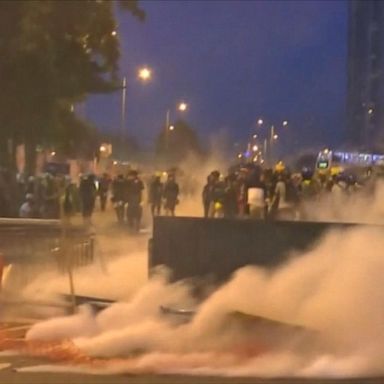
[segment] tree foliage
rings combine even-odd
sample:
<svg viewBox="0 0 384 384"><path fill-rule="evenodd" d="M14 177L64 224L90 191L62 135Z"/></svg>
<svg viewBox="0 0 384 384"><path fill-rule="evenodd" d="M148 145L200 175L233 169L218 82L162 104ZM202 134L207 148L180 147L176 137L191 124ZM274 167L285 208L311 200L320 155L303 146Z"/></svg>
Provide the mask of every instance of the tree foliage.
<svg viewBox="0 0 384 384"><path fill-rule="evenodd" d="M59 143L65 147L90 133L89 125L76 118L71 111L71 106L93 93L103 93L116 90L118 86L117 76L119 53L119 44L114 9L115 3L107 0L76 0L54 1L49 0L19 1L0 1L0 76L1 80L0 105L0 143L3 149L8 139L27 144L32 157L36 144ZM138 7L137 1L119 1L120 7L131 12L135 16L143 20L144 14Z"/></svg>
<svg viewBox="0 0 384 384"><path fill-rule="evenodd" d="M200 155L203 153L200 141L196 132L189 124L184 121L180 120L173 125L173 130L163 128L163 129L158 136L156 142L156 154L162 159L170 163L178 162L185 158L190 153Z"/></svg>

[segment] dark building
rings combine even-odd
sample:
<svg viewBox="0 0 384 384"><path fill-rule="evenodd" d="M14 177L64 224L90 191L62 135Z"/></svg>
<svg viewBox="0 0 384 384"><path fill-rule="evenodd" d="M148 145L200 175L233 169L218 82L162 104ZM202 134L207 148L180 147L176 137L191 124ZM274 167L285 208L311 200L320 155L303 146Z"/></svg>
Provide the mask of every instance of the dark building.
<svg viewBox="0 0 384 384"><path fill-rule="evenodd" d="M376 0L352 0L347 3L349 7L348 18L348 81L346 131L348 144L356 149L375 151L384 151L384 1Z"/></svg>

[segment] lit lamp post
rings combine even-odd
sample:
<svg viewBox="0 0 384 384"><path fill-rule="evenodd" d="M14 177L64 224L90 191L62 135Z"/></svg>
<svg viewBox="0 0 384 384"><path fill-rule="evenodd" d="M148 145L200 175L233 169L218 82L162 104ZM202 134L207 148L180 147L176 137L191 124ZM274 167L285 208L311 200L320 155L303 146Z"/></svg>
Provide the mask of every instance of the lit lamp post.
<svg viewBox="0 0 384 384"><path fill-rule="evenodd" d="M278 134L276 133L275 126L271 124L269 131L269 135L264 139L263 146L264 157L267 161L270 166L273 164L274 159L274 155L273 150L275 141L279 138ZM262 126L264 122L262 119L258 119L257 123L258 127ZM284 120L281 125L285 128L288 124L288 121Z"/></svg>
<svg viewBox="0 0 384 384"><path fill-rule="evenodd" d="M177 107L177 110L183 112L187 110L188 106L185 102L180 102ZM168 109L166 113L166 129L167 131L170 127L170 109Z"/></svg>
<svg viewBox="0 0 384 384"><path fill-rule="evenodd" d="M122 145L124 144L123 143L126 131L126 104L127 82L127 77L125 76L123 77L122 86L121 111L121 137ZM143 67L138 70L137 75L138 79L145 83L149 81L150 80L152 75L152 71L147 67Z"/></svg>
<svg viewBox="0 0 384 384"><path fill-rule="evenodd" d="M168 150L169 142L169 132L173 131L175 128L175 126L170 124L170 110L169 108L166 112L165 132L166 137L165 138L166 143L166 147ZM177 110L181 112L183 112L187 110L188 109L188 105L184 102L180 102L177 106Z"/></svg>
<svg viewBox="0 0 384 384"><path fill-rule="evenodd" d="M275 131L275 128L273 124L270 129L270 136L269 141L270 139L269 146L269 159L270 165L272 165L275 159L274 158L274 144L277 139L278 141L279 136L278 135ZM288 121L286 120L285 119L282 123L282 126L285 127L288 125Z"/></svg>

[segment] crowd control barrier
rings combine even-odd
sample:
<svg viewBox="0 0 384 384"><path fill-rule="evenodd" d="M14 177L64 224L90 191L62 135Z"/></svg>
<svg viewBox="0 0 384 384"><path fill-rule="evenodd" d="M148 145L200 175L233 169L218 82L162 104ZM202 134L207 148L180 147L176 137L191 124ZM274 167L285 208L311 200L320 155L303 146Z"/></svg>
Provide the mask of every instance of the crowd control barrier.
<svg viewBox="0 0 384 384"><path fill-rule="evenodd" d="M59 220L27 219L6 219L0 218L0 252L2 255L4 263L9 264L20 263L27 264L56 263L60 269L69 261L74 268L92 263L94 256L94 240L84 227L63 225Z"/></svg>
<svg viewBox="0 0 384 384"><path fill-rule="evenodd" d="M69 280L69 294L72 299L71 307L74 312L76 307L75 294L75 287L73 275L73 269L93 263L94 259L94 238L85 227L69 225L58 220L30 219L10 219L0 218L0 250L2 266L7 266L11 270L4 282L4 275L0 281L3 292L5 283L12 289L12 295L43 272L45 268L55 268L60 272L67 275ZM21 304L20 299L16 298L11 299L3 294L0 299L0 303L15 304ZM34 305L43 305L35 300ZM55 306L53 302L44 305Z"/></svg>

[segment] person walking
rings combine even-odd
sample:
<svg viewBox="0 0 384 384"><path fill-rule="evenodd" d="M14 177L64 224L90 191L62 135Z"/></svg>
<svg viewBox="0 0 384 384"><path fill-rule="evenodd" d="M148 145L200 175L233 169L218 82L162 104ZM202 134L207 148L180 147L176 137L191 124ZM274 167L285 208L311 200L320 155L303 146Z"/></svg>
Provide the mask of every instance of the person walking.
<svg viewBox="0 0 384 384"><path fill-rule="evenodd" d="M179 186L175 180L175 176L173 174L169 174L168 177L167 181L165 184L163 193L164 201L165 214L168 216L175 216L175 210L176 206L179 202L178 195L179 197Z"/></svg>
<svg viewBox="0 0 384 384"><path fill-rule="evenodd" d="M125 206L127 199L127 181L121 173L112 181L112 196L111 200L113 204L116 214L117 220L120 225L124 223Z"/></svg>
<svg viewBox="0 0 384 384"><path fill-rule="evenodd" d="M161 211L161 206L163 191L163 183L161 182L160 175L155 175L149 186L149 201L152 217L158 215L156 216L160 215Z"/></svg>
<svg viewBox="0 0 384 384"><path fill-rule="evenodd" d="M105 211L108 197L109 187L110 189L111 180L108 174L107 173L103 173L103 174L99 180L98 187L98 191L97 191L100 201L100 208L103 213Z"/></svg>
<svg viewBox="0 0 384 384"><path fill-rule="evenodd" d="M80 182L79 191L81 202L83 220L85 225L91 225L91 219L94 209L95 205L96 193L95 177L93 174L89 174L82 177Z"/></svg>
<svg viewBox="0 0 384 384"><path fill-rule="evenodd" d="M138 233L140 231L140 227L142 214L142 193L144 189L144 185L142 181L139 177L137 171L134 170L129 172L127 186L127 219L129 228L134 232Z"/></svg>

